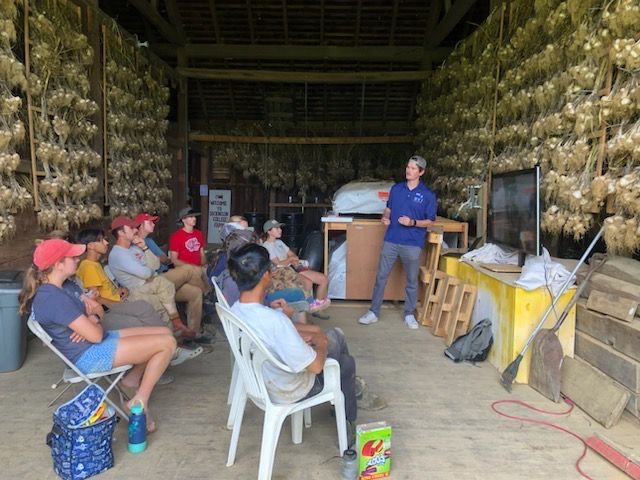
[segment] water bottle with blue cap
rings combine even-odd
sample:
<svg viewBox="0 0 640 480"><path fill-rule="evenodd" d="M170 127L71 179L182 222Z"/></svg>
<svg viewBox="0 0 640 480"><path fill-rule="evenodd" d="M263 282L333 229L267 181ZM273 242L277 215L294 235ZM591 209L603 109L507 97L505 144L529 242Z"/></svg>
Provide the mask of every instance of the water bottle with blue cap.
<svg viewBox="0 0 640 480"><path fill-rule="evenodd" d="M128 450L132 453L140 453L144 451L147 445L146 436L146 414L145 414L143 402L139 400L131 405L131 414L129 418L128 435Z"/></svg>

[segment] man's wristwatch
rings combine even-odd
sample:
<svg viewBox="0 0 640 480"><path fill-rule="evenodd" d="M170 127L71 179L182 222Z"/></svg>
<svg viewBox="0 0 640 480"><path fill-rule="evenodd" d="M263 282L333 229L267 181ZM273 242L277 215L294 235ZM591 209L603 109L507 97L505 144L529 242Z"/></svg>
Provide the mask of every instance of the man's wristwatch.
<svg viewBox="0 0 640 480"><path fill-rule="evenodd" d="M417 225L417 221L416 219L412 219L412 226L416 226Z"/></svg>

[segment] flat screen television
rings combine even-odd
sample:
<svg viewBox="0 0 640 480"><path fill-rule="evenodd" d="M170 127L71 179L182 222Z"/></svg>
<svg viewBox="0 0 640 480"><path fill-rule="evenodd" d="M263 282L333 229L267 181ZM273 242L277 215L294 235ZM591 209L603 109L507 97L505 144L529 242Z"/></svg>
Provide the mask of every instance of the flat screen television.
<svg viewBox="0 0 640 480"><path fill-rule="evenodd" d="M540 167L536 166L535 168L492 175L490 193L490 203L488 215L488 241L524 252L533 255L541 255L541 245L540 222L541 213L540 196Z"/></svg>

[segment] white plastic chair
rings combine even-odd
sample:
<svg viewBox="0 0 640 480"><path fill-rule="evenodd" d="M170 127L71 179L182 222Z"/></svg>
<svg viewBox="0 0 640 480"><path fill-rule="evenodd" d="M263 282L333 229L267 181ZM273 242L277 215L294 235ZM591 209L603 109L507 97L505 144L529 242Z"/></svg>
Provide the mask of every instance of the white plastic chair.
<svg viewBox="0 0 640 480"><path fill-rule="evenodd" d="M132 367L130 364L114 368L108 371L85 374L78 369L72 362L53 345L51 337L35 319L32 314L28 319L27 324L30 330L50 349L65 363L66 367L61 380L68 384L65 388L54 400L49 403L49 407L55 403L73 384L79 383L84 381L87 385L94 384L98 384L100 380L105 380L109 385L105 392L106 396L105 398L106 402L113 406L124 419L128 420L128 416L123 409L111 400L108 395L114 388L119 395L122 404L126 397L117 385L123 377ZM52 386L53 389L61 382ZM115 379L110 377L115 375Z"/></svg>
<svg viewBox="0 0 640 480"><path fill-rule="evenodd" d="M242 381L237 385L242 387L243 393L239 398L234 415L233 429L228 456L227 466L233 466L247 397L259 408L265 411L258 480L269 480L271 477L277 444L282 425L287 416L292 415L291 427L293 444L299 444L302 440L303 411L307 408L330 401L335 407L335 414L339 443L339 455L347 449L347 436L344 397L340 387L340 367L335 359L327 359L324 368L324 389L313 397L289 404L274 404L271 400L263 376L263 363L268 361L285 371L293 371L274 357L250 327L227 308L218 303L216 308L228 338L230 347L235 357Z"/></svg>
<svg viewBox="0 0 640 480"><path fill-rule="evenodd" d="M230 405L227 423L227 429L232 430L233 428L234 418L241 396L247 396L241 384L241 380L239 376L239 371L234 358L233 352L230 348L230 362L232 366L232 373L227 401L227 404ZM212 278L212 280L218 301L224 308L231 309L223 293L216 280ZM311 409L304 409L304 423L306 428L310 428L312 423L311 414ZM246 397L244 401L246 404Z"/></svg>
<svg viewBox="0 0 640 480"><path fill-rule="evenodd" d="M238 374L238 368L236 365L234 356L232 350L230 350L230 360L232 372L227 401L227 405L233 405L233 399L237 389L237 384L239 380ZM229 309L230 307L222 291L215 278L212 278L212 283L214 287L216 295L217 303L221 304L225 308ZM233 407L230 407L227 423L227 429L233 429Z"/></svg>

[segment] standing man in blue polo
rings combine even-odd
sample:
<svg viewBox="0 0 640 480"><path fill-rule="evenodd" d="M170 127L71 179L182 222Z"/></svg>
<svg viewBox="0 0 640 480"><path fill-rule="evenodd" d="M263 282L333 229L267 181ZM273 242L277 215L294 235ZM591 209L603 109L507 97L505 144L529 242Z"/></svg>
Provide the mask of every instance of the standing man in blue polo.
<svg viewBox="0 0 640 480"><path fill-rule="evenodd" d="M417 330L418 324L414 315L416 306L420 252L424 246L427 229L436 220L437 203L435 194L419 180L425 171L426 161L422 156L414 155L408 161L405 171L406 181L395 184L390 191L386 207L381 218L382 223L388 226L380 256L378 270L369 311L358 320L360 324L367 325L377 322L389 274L397 258L401 259L406 276L404 312L404 321L408 328Z"/></svg>

